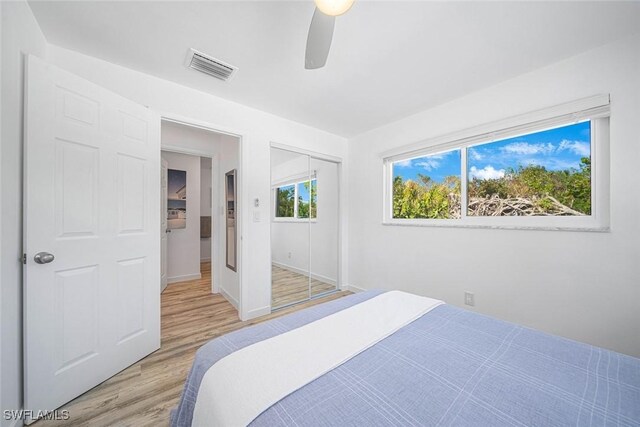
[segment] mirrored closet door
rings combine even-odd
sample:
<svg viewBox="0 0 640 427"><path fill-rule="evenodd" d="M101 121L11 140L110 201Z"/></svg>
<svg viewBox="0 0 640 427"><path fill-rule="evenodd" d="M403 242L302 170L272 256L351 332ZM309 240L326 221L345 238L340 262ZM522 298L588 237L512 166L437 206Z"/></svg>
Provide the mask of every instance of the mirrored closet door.
<svg viewBox="0 0 640 427"><path fill-rule="evenodd" d="M311 214L309 227L310 263L310 288L311 298L335 291L338 287L338 273L339 259L338 255L339 213L338 164L333 162L314 158L310 158L311 184Z"/></svg>
<svg viewBox="0 0 640 427"><path fill-rule="evenodd" d="M338 274L339 266L338 247L339 219L338 164L296 152L271 147L271 242L272 264L272 309L278 309L338 290Z"/></svg>

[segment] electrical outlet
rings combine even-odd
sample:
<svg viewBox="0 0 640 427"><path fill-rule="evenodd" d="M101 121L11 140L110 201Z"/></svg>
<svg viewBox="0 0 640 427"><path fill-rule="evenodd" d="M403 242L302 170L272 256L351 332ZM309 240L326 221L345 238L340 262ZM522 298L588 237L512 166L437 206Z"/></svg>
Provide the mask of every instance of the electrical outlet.
<svg viewBox="0 0 640 427"><path fill-rule="evenodd" d="M464 301L465 305L474 306L475 304L474 298L474 294L470 292L466 291L465 290L464 297Z"/></svg>
<svg viewBox="0 0 640 427"><path fill-rule="evenodd" d="M290 252L288 252L288 258L291 259L292 253Z"/></svg>

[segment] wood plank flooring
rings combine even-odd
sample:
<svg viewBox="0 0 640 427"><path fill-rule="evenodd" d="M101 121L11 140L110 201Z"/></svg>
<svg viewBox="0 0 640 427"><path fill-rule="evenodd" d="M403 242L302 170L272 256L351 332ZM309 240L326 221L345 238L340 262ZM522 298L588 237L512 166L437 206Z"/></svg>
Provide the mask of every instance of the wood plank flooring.
<svg viewBox="0 0 640 427"><path fill-rule="evenodd" d="M329 296L287 308L263 317L244 322L239 321L237 312L220 294L210 294L211 272L209 263L202 263L202 279L170 284L163 293L161 300L161 348L155 352L82 395L61 408L69 410L70 417L69 421L38 421L32 425L38 427L69 425L78 426L168 426L170 409L177 405L188 372L197 349L209 340L232 331L295 311L350 294L346 291L335 293Z"/></svg>
<svg viewBox="0 0 640 427"><path fill-rule="evenodd" d="M309 299L309 277L302 274L291 271L272 264L272 307L277 308ZM335 289L335 285L330 284L311 278L311 297L331 291Z"/></svg>

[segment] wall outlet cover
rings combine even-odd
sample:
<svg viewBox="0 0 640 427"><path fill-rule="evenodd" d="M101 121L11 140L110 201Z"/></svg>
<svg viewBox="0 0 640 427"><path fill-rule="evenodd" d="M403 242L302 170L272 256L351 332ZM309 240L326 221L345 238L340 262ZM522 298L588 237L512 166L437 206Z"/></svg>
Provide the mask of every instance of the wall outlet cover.
<svg viewBox="0 0 640 427"><path fill-rule="evenodd" d="M465 305L474 306L475 304L474 298L474 294L470 292L465 291L464 297L464 301Z"/></svg>

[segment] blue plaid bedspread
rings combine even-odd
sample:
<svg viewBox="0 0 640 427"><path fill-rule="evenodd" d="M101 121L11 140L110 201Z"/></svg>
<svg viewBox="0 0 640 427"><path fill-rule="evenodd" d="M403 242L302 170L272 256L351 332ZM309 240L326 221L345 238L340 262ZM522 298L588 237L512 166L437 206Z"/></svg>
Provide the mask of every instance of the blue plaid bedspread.
<svg viewBox="0 0 640 427"><path fill-rule="evenodd" d="M442 305L326 374L286 397L268 409L252 422L251 426L424 426L433 425L484 426L640 426L640 359L554 336L447 305ZM199 385L206 370L219 359L243 347L301 326L378 295L381 291L368 291L339 299L222 336L206 344L198 351L179 404L172 414L171 426L190 426Z"/></svg>

